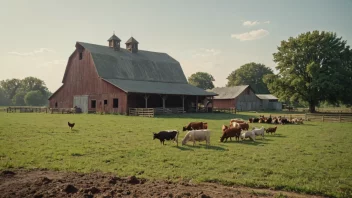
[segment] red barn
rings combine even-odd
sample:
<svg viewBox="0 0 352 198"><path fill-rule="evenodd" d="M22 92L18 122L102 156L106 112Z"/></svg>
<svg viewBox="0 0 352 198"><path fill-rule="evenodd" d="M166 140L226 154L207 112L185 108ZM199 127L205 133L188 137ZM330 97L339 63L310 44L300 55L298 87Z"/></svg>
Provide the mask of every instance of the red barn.
<svg viewBox="0 0 352 198"><path fill-rule="evenodd" d="M189 85L179 62L167 54L163 53L139 50L138 46L139 42L132 37L126 42L126 50L120 47L120 39L114 34L108 41L110 45L104 46L81 42L76 42L76 49L69 58L62 82L63 84L49 99L49 106L52 108L71 108L75 106L80 107L83 112L94 111L101 111L113 113L128 113L128 108L181 108L186 111L197 110L198 103L202 103L207 97L211 97L217 94Z"/></svg>

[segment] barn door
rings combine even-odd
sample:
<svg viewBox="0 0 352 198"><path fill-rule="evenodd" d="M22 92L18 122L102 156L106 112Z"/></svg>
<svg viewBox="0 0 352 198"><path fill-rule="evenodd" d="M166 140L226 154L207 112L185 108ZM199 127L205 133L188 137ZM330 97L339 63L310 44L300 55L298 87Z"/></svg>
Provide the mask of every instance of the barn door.
<svg viewBox="0 0 352 198"><path fill-rule="evenodd" d="M73 106L77 106L77 107L81 108L82 112L84 113L88 113L88 95L82 95L80 96L74 96L74 99Z"/></svg>

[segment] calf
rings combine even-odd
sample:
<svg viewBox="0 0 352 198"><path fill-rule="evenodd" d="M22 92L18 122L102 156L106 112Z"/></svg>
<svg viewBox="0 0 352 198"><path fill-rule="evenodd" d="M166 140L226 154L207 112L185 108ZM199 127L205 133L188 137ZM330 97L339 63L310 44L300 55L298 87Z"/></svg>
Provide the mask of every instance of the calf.
<svg viewBox="0 0 352 198"><path fill-rule="evenodd" d="M190 122L188 125L183 127L183 131L197 130L202 129L207 129L207 123L201 122Z"/></svg>
<svg viewBox="0 0 352 198"><path fill-rule="evenodd" d="M260 136L258 135L262 136L262 140L264 137L264 133L265 129L263 126L260 128L254 128L253 127L252 132L255 132L253 133L257 136Z"/></svg>
<svg viewBox="0 0 352 198"><path fill-rule="evenodd" d="M254 141L255 141L255 133L252 131L242 131L240 136L241 140L242 140L246 138L248 138Z"/></svg>
<svg viewBox="0 0 352 198"><path fill-rule="evenodd" d="M236 141L237 139L239 142L239 138L241 133L241 128L237 127L233 127L229 128L227 126L223 125L222 130L223 128L223 134L220 138L220 142L223 142L225 138L225 142L227 142L227 140L229 137L231 141L231 137L236 137Z"/></svg>
<svg viewBox="0 0 352 198"><path fill-rule="evenodd" d="M182 145L185 145L188 141L192 141L194 146L196 141L206 141L206 146L208 147L210 144L210 130L208 129L204 129L202 130L193 130L188 132L185 136L182 141Z"/></svg>
<svg viewBox="0 0 352 198"><path fill-rule="evenodd" d="M266 128L266 133L271 133L271 134L276 132L277 126L273 127L271 127L267 129Z"/></svg>
<svg viewBox="0 0 352 198"><path fill-rule="evenodd" d="M176 130L171 130L167 131L161 131L158 133L153 133L153 140L158 139L159 139L161 144L165 145L164 142L166 140L172 140L177 143L177 147L178 145L178 136L179 132Z"/></svg>

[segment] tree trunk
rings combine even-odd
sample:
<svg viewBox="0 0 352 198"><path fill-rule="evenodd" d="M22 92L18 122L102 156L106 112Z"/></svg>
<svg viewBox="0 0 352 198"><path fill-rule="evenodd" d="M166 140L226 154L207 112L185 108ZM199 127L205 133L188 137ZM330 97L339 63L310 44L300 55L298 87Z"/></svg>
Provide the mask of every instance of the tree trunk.
<svg viewBox="0 0 352 198"><path fill-rule="evenodd" d="M311 113L315 113L316 111L315 110L315 106L314 102L309 102L309 112Z"/></svg>

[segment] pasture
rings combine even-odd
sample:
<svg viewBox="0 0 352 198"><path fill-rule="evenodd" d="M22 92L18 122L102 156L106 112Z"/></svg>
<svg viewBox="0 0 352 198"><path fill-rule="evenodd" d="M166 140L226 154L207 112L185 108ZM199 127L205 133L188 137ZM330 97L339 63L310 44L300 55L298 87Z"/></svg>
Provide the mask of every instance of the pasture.
<svg viewBox="0 0 352 198"><path fill-rule="evenodd" d="M273 135L266 135L263 141L260 136L255 143L249 140L241 142L234 142L220 143L221 129L222 124L229 125L229 118L242 118L246 119L250 116L259 116L259 114L242 112L235 115L218 113L210 114L187 114L176 116L162 116L154 118L132 117L133 116L66 114L6 113L0 112L0 169L23 168L47 168L52 170L86 172L112 172L122 176L136 175L145 179L199 182L213 182L225 185L234 185L258 188L266 188L335 197L349 196L352 191L352 152L350 148L352 140L351 132L352 123L338 123L306 122L302 125L278 125L277 134ZM182 127L192 121L206 121L211 132L211 146L206 150L204 142L182 146L181 142L186 132L182 132ZM153 132L158 132L166 129L176 129L180 131L178 148L172 141L167 141L165 146L161 145L158 139L153 140ZM250 125L250 129L254 126L267 128L274 125L255 123ZM71 132L68 126L67 121L77 123ZM269 113L259 113L267 117Z"/></svg>

